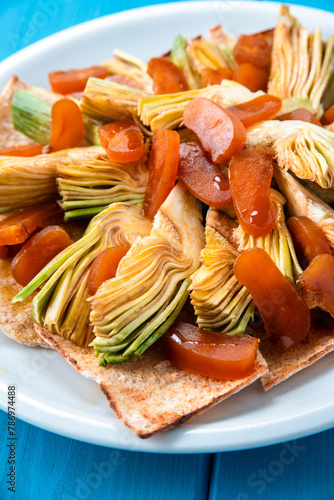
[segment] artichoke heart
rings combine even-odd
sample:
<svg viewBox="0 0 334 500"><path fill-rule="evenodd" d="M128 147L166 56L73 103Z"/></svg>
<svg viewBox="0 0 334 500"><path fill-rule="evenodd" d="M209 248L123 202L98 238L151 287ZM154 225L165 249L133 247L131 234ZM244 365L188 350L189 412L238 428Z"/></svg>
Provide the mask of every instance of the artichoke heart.
<svg viewBox="0 0 334 500"><path fill-rule="evenodd" d="M93 339L92 330L89 321L90 306L88 300L88 292L87 285L90 266L96 257L109 248L119 246L130 246L140 236L146 236L151 230L151 222L142 215L142 210L137 206L119 203L111 205L98 215L92 219L84 234L80 239L57 255L15 298L14 302L23 300L44 283L43 287L33 299L33 314L35 321L51 331L55 331L62 336L69 339L79 345L87 345Z"/></svg>
<svg viewBox="0 0 334 500"><path fill-rule="evenodd" d="M203 87L202 81L200 75L196 70L194 66L193 62L187 51L188 41L186 38L179 34L175 39L173 43L171 54L171 60L183 73L191 90L197 89Z"/></svg>
<svg viewBox="0 0 334 500"><path fill-rule="evenodd" d="M205 233L206 237L206 246L201 256L202 266L192 275L191 296L191 302L194 308L199 327L216 330L233 335L243 333L249 321L253 316L255 307L249 292L236 279L233 272L233 264L239 253L217 230L207 224Z"/></svg>
<svg viewBox="0 0 334 500"><path fill-rule="evenodd" d="M94 157L95 148L76 148L69 150L65 150L49 154L44 154L33 157L0 157L0 213L4 213L58 198L57 188L56 184L57 170L58 165L66 165L88 159Z"/></svg>
<svg viewBox="0 0 334 500"><path fill-rule="evenodd" d="M174 129L182 125L184 109L191 100L197 97L204 97L212 100L223 107L227 107L248 101L265 93L262 91L252 92L242 85L230 80L223 80L220 85L215 85L195 90L191 90L172 94L145 96L139 98L138 103L138 115L145 126L150 126L152 131L158 128L167 128Z"/></svg>
<svg viewBox="0 0 334 500"><path fill-rule="evenodd" d="M179 183L174 188L163 204L155 217L150 235L136 241L121 262L115 277L102 285L91 300L91 319L96 337L93 344L97 353L103 353L100 361L101 365L120 363L141 354L166 331L176 318L188 296L191 274L199 267L199 255L204 245L204 238L199 202Z"/></svg>
<svg viewBox="0 0 334 500"><path fill-rule="evenodd" d="M328 189L333 187L334 171L334 133L329 130L313 124L295 120L282 122L274 121L266 121L254 127L247 132L247 141L249 145L255 146L261 144L265 144L274 148L277 162L281 169L286 171L290 170L299 178L315 182L322 188Z"/></svg>
<svg viewBox="0 0 334 500"><path fill-rule="evenodd" d="M109 81L91 77L88 81L85 89L82 95L81 104L81 112L92 119L107 123L114 120L132 119L136 112L139 98L148 95L146 91L117 83Z"/></svg>
<svg viewBox="0 0 334 500"><path fill-rule="evenodd" d="M187 47L187 52L193 62L194 66L199 73L205 68L217 69L222 67L234 70L236 66L233 56L233 52L228 50L228 45L221 45L215 43L211 40L201 37L201 38L192 40Z"/></svg>
<svg viewBox="0 0 334 500"><path fill-rule="evenodd" d="M324 234L331 248L334 249L334 210L306 187L297 181L294 176L289 173L278 168L276 168L274 174L275 178L280 190L286 198L289 216L306 216L315 222Z"/></svg>
<svg viewBox="0 0 334 500"><path fill-rule="evenodd" d="M297 260L291 237L286 226L283 208L285 202L284 198L278 191L271 189L271 200L276 212L276 223L274 229L267 235L263 237L251 237L239 225L236 229L228 216L216 209L210 209L206 227L206 246L201 255L201 267L192 275L191 296L191 301L194 307L199 327L217 330L217 331L234 335L244 332L249 321L253 317L255 306L247 289L238 282L233 273L233 263L241 251L255 247L262 248L268 253L284 275L293 282L302 271Z"/></svg>
<svg viewBox="0 0 334 500"><path fill-rule="evenodd" d="M62 199L60 204L65 212L65 220L75 217L97 213L111 203L122 202L134 204L142 204L147 187L148 177L147 159L150 147L150 140L146 140L145 153L141 160L133 163L117 163L109 160L103 148L92 148L92 156L84 161L76 161L66 164L60 163L57 168L57 180L58 190Z"/></svg>
<svg viewBox="0 0 334 500"><path fill-rule="evenodd" d="M104 61L103 65L106 66L109 72L114 75L119 75L125 77L134 83L135 86L147 92L152 93L152 79L147 73L147 65L144 61L116 48L113 52L114 58L113 60L109 60Z"/></svg>
<svg viewBox="0 0 334 500"><path fill-rule="evenodd" d="M297 19L290 15L288 6L282 6L280 18L274 32L274 36L271 68L268 87L268 92L282 99L293 97L307 98L319 118L323 112L321 102L322 96L329 83L333 69L334 59L334 36L330 37L325 47L322 41L320 28L311 33L300 25Z"/></svg>

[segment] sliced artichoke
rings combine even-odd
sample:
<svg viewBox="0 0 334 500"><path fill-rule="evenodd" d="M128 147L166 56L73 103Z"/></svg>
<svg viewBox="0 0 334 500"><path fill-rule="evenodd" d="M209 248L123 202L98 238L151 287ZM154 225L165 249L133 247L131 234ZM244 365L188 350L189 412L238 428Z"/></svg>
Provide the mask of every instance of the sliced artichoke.
<svg viewBox="0 0 334 500"><path fill-rule="evenodd" d="M333 187L334 169L334 133L326 129L316 125L296 120L282 122L274 121L266 121L254 127L247 132L247 141L249 145L255 146L261 144L273 146L276 156L276 161L283 170L291 170L297 177L315 182L321 187L327 189Z"/></svg>
<svg viewBox="0 0 334 500"><path fill-rule="evenodd" d="M206 68L217 69L222 67L234 70L236 65L231 51L228 51L228 46L223 44L219 45L211 40L201 37L201 38L192 40L187 47L187 51L192 61L194 66L200 74L202 69Z"/></svg>
<svg viewBox="0 0 334 500"><path fill-rule="evenodd" d="M145 96L138 99L138 114L142 122L146 126L150 126L151 130L158 128L178 128L182 123L184 110L187 104L193 99L200 96L210 99L224 107L227 107L248 101L265 93L261 91L252 92L244 86L230 80L223 80L220 85L215 85L200 89L187 91L173 94Z"/></svg>
<svg viewBox="0 0 334 500"><path fill-rule="evenodd" d="M278 191L271 189L271 200L276 212L276 221L275 228L265 237L253 237L247 234L240 226L236 227L234 221L218 210L210 209L206 227L206 246L201 255L202 267L192 275L191 300L198 318L198 325L203 328L213 329L230 334L244 333L249 320L253 317L255 307L248 290L236 280L233 271L233 264L240 251L255 247L264 249L287 278L293 282L297 279L302 271L298 262L291 237L286 226L283 208L285 202L284 198Z"/></svg>
<svg viewBox="0 0 334 500"><path fill-rule="evenodd" d="M322 116L323 110L321 104L321 99L328 84L333 70L334 58L334 36L331 36L324 49L320 29L311 34L299 24L298 20L291 15L287 6L282 6L280 18L274 32L271 68L267 92L283 99L290 97L296 97L305 98L309 100L318 117Z"/></svg>
<svg viewBox="0 0 334 500"><path fill-rule="evenodd" d="M60 204L65 212L65 220L76 217L93 214L100 211L109 204L119 202L135 204L142 204L147 187L148 177L147 158L151 141L147 141L145 153L141 161L130 163L121 163L111 162L107 157L104 148L95 148L95 155L83 162L79 160L72 163L57 165L57 184L61 200Z"/></svg>
<svg viewBox="0 0 334 500"><path fill-rule="evenodd" d="M136 241L122 261L117 271L116 277L104 283L91 300L91 319L96 337L93 344L97 353L103 353L100 364L104 365L123 362L142 353L165 332L178 315L189 293L190 275L199 267L199 255L204 245L204 236L201 222L201 212L199 202L179 183L172 191L156 215L150 235Z"/></svg>
<svg viewBox="0 0 334 500"><path fill-rule="evenodd" d="M332 249L334 249L334 210L330 207L317 196L296 180L290 173L277 168L276 167L274 175L280 190L286 198L289 216L306 216L315 222L322 231Z"/></svg>
<svg viewBox="0 0 334 500"><path fill-rule="evenodd" d="M136 113L139 98L149 95L148 93L140 89L131 87L113 82L96 78L89 78L85 89L82 95L81 104L82 113L92 119L106 123L115 120L131 119Z"/></svg>
<svg viewBox="0 0 334 500"><path fill-rule="evenodd" d="M13 157L0 157L0 213L4 213L50 200L58 198L56 182L57 170L58 165L78 164L95 157L95 147L90 148L76 148L69 150L60 151L55 153L39 155L31 158Z"/></svg>
<svg viewBox="0 0 334 500"><path fill-rule="evenodd" d="M186 79L190 89L193 90L203 87L200 75L199 74L194 67L193 62L187 51L188 41L186 38L179 34L174 40L172 49L171 54L171 59L173 63L181 69Z"/></svg>
<svg viewBox="0 0 334 500"><path fill-rule="evenodd" d="M152 93L152 79L147 73L147 65L144 61L116 48L113 53L115 59L104 61L103 65L107 67L108 71L112 74L120 75L132 80L137 87L147 92Z"/></svg>
<svg viewBox="0 0 334 500"><path fill-rule="evenodd" d="M33 87L29 89L17 91L14 94L12 102L12 112L13 122L15 129L23 133L38 143L44 145L48 145L50 138L52 121L51 114L52 105L60 99L64 98L63 95L54 93L42 88ZM96 145L100 145L99 137L97 133L98 127L102 124L84 116L85 136L85 146ZM74 97L73 100L79 104L79 102Z"/></svg>
<svg viewBox="0 0 334 500"><path fill-rule="evenodd" d="M43 287L33 299L33 315L36 322L79 345L87 345L92 339L92 329L89 322L90 305L89 307L87 285L89 269L94 259L107 249L116 246L130 246L140 236L146 236L151 231L151 222L142 215L142 210L136 206L119 203L111 205L92 220L88 226L82 238L60 253L14 298L13 302L24 300L28 296L44 283Z"/></svg>
<svg viewBox="0 0 334 500"><path fill-rule="evenodd" d="M233 270L233 264L239 253L218 231L207 224L206 229L206 246L201 255L202 266L192 275L191 296L191 302L194 308L199 327L216 330L233 335L243 333L249 321L253 316L255 307L251 297L246 288L236 280Z"/></svg>

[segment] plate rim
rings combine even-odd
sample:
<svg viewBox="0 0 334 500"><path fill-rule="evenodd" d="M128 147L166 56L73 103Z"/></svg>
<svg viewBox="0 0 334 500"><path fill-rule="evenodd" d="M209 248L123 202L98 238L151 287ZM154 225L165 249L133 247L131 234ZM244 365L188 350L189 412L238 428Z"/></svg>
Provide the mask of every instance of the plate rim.
<svg viewBox="0 0 334 500"><path fill-rule="evenodd" d="M326 408L317 408L311 413L315 414L319 413L323 418L316 419L318 425L308 426L308 431L285 431L277 437L258 439L245 445L239 442L239 445L222 448L221 444L193 447L181 449L161 449L154 445L150 447L143 446L143 443L152 442L153 438L143 441L138 438L134 445L118 442L104 444L100 439L86 438L80 427L76 428L63 426L56 421L50 424L42 422L34 417L34 408L23 402L19 405L25 409L16 412L18 418L39 428L62 436L96 445L134 451L169 454L182 453L214 453L224 451L235 451L261 447L281 443L288 440L309 436L334 427L334 401ZM140 22L140 17L145 16L154 17L158 13L169 12L173 8L175 12L182 12L193 7L199 10L207 10L217 5L227 4L231 2L209 1L199 1L183 1L143 6L103 16L74 25L33 43L6 58L0 62L0 72L8 72L15 68L28 57L37 57L39 52L44 52L49 47L54 47L59 41L63 42L79 35L83 32L95 31L99 27L117 23L127 22L131 16ZM280 3L264 1L248 1L244 2L236 2L239 6L243 4L250 10L256 11L261 8L278 10ZM301 13L315 11L319 14L334 16L332 12L317 8L293 4L289 4L297 16ZM0 408L6 412L6 406L0 399ZM3 385L0 380L0 393ZM182 425L177 430L181 429L186 430ZM297 419L295 415L289 420ZM299 418L305 419L305 415Z"/></svg>

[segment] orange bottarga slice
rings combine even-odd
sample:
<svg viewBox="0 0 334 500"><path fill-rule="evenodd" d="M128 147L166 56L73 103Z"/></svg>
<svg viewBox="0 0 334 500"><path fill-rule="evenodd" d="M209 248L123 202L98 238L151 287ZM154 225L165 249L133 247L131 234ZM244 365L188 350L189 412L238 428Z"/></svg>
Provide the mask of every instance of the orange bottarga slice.
<svg viewBox="0 0 334 500"><path fill-rule="evenodd" d="M40 231L27 242L16 255L13 260L11 266L13 275L15 279L20 285L25 286L60 252L73 243L67 232L61 226L48 226Z"/></svg>
<svg viewBox="0 0 334 500"><path fill-rule="evenodd" d="M310 312L305 303L295 288L281 272L275 264L267 252L259 248L252 248L241 253L236 260L234 266L234 272L237 280L247 288L253 299L257 308L261 315L267 333L271 336L271 340L275 349L279 352L283 352L289 349L305 338L309 331L310 327Z"/></svg>
<svg viewBox="0 0 334 500"><path fill-rule="evenodd" d="M209 330L201 329L193 325L187 323L177 322L166 332L166 356L173 364L179 368L211 377L222 379L239 379L251 374L254 368L258 345L258 339L247 335L240 335L232 336L225 334L219 334Z"/></svg>

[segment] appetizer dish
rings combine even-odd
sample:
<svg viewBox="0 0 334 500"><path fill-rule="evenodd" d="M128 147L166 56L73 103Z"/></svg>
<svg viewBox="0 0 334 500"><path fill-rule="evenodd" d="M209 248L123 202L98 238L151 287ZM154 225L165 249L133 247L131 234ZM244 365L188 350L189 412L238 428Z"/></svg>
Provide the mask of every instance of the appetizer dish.
<svg viewBox="0 0 334 500"><path fill-rule="evenodd" d="M116 48L113 58L91 68L59 69L48 74L51 90L29 86L13 75L0 98L0 327L5 334L23 345L56 349L79 373L96 381L116 414L138 437L145 438L176 426L259 380L266 391L310 365L334 349L334 35L324 41L319 29L311 33L283 6L276 26L263 32L235 37L217 25L206 34L190 40L179 34L169 52L145 62Z"/></svg>

